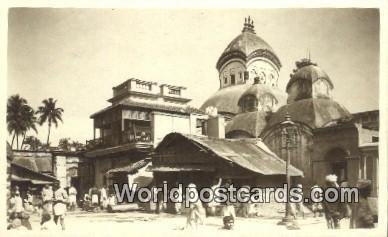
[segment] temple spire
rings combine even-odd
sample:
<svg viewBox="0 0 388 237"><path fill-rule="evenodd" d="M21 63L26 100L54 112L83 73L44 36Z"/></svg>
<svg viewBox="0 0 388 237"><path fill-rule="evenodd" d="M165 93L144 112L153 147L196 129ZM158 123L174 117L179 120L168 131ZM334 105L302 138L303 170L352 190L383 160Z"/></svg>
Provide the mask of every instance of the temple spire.
<svg viewBox="0 0 388 237"><path fill-rule="evenodd" d="M250 17L249 15L248 18L245 18L244 25L242 32L247 32L254 33L255 35L254 26L254 22Z"/></svg>

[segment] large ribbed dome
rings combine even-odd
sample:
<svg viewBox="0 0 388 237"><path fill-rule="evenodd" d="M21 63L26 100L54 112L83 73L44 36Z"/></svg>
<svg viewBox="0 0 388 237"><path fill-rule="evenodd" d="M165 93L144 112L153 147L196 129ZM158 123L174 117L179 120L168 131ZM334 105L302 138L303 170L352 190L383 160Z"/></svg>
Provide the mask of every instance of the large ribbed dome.
<svg viewBox="0 0 388 237"><path fill-rule="evenodd" d="M238 102L241 96L251 85L247 84L239 84L241 85L236 85L224 88L219 90L204 102L202 106L201 105L201 110L205 111L207 107L216 107L218 111L219 112L225 114L231 114L236 115L239 111L239 109Z"/></svg>
<svg viewBox="0 0 388 237"><path fill-rule="evenodd" d="M239 57L245 61L247 61L252 58L259 56L267 58L271 61L280 69L281 65L280 61L276 55L272 47L255 33L254 28L253 21L249 18L245 20L244 27L241 34L239 35L231 41L222 54L219 59L216 66L218 71L226 61L233 57Z"/></svg>
<svg viewBox="0 0 388 237"><path fill-rule="evenodd" d="M287 97L286 93L282 91L275 87L276 88L273 88L267 85L265 85L254 83L256 84L251 85L248 89L247 88L244 92L240 97L238 103L240 106L241 100L241 99L248 95L252 95L256 97L256 98L260 98L262 96L267 94L272 95L275 99L276 97L277 103L278 103L282 105L286 103L286 97Z"/></svg>
<svg viewBox="0 0 388 237"><path fill-rule="evenodd" d="M227 54L233 51L238 51L243 53L247 56L248 56L256 50L260 49L265 50L267 50L273 53L274 53L272 47L261 38L254 33L250 32L243 32L231 41L224 51L222 55Z"/></svg>

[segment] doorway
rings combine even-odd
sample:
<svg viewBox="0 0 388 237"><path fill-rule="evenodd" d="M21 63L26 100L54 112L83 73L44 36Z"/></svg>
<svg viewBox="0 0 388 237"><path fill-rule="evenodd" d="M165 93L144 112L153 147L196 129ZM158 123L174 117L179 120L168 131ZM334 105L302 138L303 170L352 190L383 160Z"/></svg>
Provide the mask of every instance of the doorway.
<svg viewBox="0 0 388 237"><path fill-rule="evenodd" d="M329 164L329 172L336 175L338 179L337 180L339 184L344 181L347 181L348 179L347 161L346 159L348 156L347 152L341 148L335 148L331 150L326 154L325 159Z"/></svg>

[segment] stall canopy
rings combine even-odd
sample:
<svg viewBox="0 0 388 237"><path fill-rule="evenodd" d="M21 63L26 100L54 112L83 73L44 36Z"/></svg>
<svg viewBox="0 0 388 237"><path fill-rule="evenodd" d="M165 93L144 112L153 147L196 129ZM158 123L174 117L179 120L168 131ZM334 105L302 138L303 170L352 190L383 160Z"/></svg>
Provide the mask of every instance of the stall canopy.
<svg viewBox="0 0 388 237"><path fill-rule="evenodd" d="M55 178L55 177L37 172L20 165L19 164L11 163L11 181L14 182L28 182L37 185L51 184L57 182L59 181Z"/></svg>
<svg viewBox="0 0 388 237"><path fill-rule="evenodd" d="M226 161L231 162L241 167L263 175L286 175L286 162L280 158L274 153L262 142L258 139L225 139L211 138L204 136L200 136L177 133L170 133L162 141L155 150L156 154L166 146L174 146L175 142L184 140L188 142L192 143L201 149ZM290 166L290 176L303 176L303 172L295 167ZM166 169L166 167L153 167L154 171L162 170Z"/></svg>
<svg viewBox="0 0 388 237"><path fill-rule="evenodd" d="M109 177L112 177L116 175L127 175L128 177L128 184L130 185L134 183L136 183L140 189L140 187L146 187L150 185L152 183L153 179L153 175L151 171L149 171L149 167L151 166L151 158L146 158L126 166L115 168L107 171L106 175Z"/></svg>

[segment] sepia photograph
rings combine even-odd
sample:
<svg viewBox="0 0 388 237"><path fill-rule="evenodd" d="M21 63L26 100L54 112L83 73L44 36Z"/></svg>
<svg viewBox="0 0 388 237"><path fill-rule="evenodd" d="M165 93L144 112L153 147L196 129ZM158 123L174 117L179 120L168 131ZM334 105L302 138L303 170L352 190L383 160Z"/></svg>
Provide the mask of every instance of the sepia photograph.
<svg viewBox="0 0 388 237"><path fill-rule="evenodd" d="M386 171L381 173L381 165L386 166L386 154L381 154L382 138L380 112L383 108L380 93L387 93L381 87L381 39L381 8L191 8L173 9L151 8L78 8L10 7L7 12L6 85L4 98L6 122L4 132L6 151L3 198L6 202L3 232L23 236L33 233L76 233L89 236L93 233L129 233L158 236L194 234L209 235L250 235L257 233L272 235L306 235L313 233L330 236L334 234L380 236L387 227Z"/></svg>

